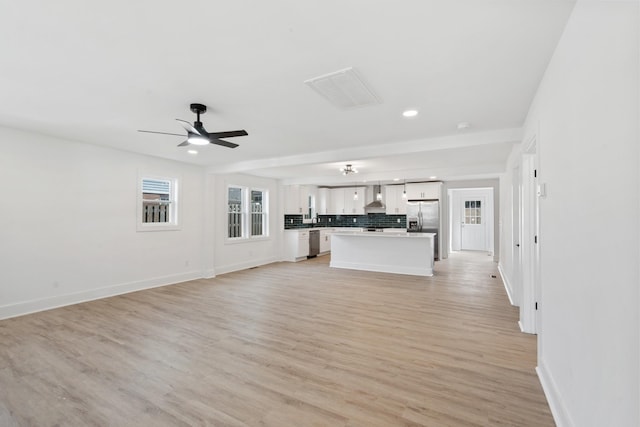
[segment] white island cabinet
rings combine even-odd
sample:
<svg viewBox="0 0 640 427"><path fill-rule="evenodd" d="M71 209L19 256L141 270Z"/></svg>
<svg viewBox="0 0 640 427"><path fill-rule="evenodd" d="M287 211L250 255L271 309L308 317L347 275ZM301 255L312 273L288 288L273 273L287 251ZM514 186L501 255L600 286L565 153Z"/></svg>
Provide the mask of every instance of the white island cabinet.
<svg viewBox="0 0 640 427"><path fill-rule="evenodd" d="M330 252L331 248L331 235L333 231L333 229L320 229L320 243L319 250L320 254L325 254Z"/></svg>
<svg viewBox="0 0 640 427"><path fill-rule="evenodd" d="M383 233L362 231L358 232L344 232L334 231L331 238L331 267L422 276L432 276L434 264L434 233Z"/></svg>

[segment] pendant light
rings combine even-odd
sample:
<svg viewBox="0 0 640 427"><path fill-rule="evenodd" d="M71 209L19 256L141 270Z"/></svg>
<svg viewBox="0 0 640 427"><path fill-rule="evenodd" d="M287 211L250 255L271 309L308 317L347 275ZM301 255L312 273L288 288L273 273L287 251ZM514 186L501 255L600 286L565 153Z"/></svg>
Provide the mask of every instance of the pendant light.
<svg viewBox="0 0 640 427"><path fill-rule="evenodd" d="M406 178L404 181L404 185L403 189L402 198L405 199L407 198L406 187Z"/></svg>
<svg viewBox="0 0 640 427"><path fill-rule="evenodd" d="M354 200L358 200L359 195L358 197L357 187L354 187L354 193L353 198Z"/></svg>
<svg viewBox="0 0 640 427"><path fill-rule="evenodd" d="M379 180L378 187L378 191L376 195L376 200L381 201L382 199L381 189L380 185L380 181Z"/></svg>

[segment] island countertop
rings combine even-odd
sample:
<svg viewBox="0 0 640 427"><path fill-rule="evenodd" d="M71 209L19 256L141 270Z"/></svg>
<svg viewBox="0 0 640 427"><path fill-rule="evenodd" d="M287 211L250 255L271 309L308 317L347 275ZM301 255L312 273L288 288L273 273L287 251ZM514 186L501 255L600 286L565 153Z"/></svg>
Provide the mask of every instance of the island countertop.
<svg viewBox="0 0 640 427"><path fill-rule="evenodd" d="M338 235L349 236L377 237L392 238L421 238L430 239L434 237L436 233L428 233L410 232L400 231L396 232L392 231L386 232L353 231L335 231L331 234L334 236Z"/></svg>

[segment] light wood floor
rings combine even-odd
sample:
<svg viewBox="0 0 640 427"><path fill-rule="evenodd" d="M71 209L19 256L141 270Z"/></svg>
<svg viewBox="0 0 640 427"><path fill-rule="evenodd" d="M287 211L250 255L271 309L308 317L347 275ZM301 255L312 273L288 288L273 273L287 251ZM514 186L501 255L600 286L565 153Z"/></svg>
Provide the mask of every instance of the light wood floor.
<svg viewBox="0 0 640 427"><path fill-rule="evenodd" d="M280 263L216 277L120 296L8 320L0 321L0 426L195 426L553 426L553 420L535 372L536 338L518 332L516 308L510 306L495 266L488 255L453 253L450 259L436 263L436 276L430 278L330 269L327 256L298 263Z"/></svg>

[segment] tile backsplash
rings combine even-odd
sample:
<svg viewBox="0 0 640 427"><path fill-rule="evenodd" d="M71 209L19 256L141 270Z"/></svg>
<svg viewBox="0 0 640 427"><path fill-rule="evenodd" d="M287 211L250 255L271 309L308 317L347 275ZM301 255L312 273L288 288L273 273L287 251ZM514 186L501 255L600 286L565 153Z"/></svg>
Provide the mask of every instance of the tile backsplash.
<svg viewBox="0 0 640 427"><path fill-rule="evenodd" d="M302 223L302 215L285 215L285 229L311 228L314 227L332 227L383 228L406 228L406 215L389 215L375 213L377 214L355 215L319 215L316 223L306 224Z"/></svg>

